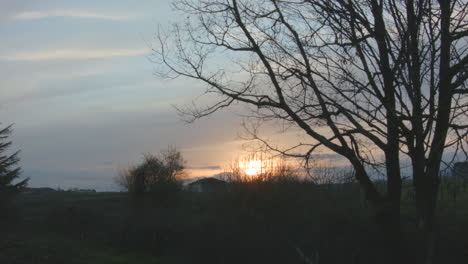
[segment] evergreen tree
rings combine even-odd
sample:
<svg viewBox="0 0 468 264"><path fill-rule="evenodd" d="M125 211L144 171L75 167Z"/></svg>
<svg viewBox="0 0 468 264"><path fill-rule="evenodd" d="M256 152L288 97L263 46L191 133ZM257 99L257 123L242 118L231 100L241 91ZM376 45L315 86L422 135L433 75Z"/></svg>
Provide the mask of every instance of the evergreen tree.
<svg viewBox="0 0 468 264"><path fill-rule="evenodd" d="M8 140L8 139L12 132L11 125L10 125L0 131L0 194L13 193L17 192L26 186L29 179L28 178L16 183L13 182L18 179L21 172L21 168L17 165L20 159L19 156L19 151L14 152L13 154L9 155L5 153L7 149L11 146L12 142Z"/></svg>

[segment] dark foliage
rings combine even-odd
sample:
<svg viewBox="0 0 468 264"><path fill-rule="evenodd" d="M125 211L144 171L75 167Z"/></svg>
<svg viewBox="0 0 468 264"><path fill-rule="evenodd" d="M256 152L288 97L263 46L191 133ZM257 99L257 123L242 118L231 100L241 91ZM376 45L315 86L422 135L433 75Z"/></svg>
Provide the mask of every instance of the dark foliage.
<svg viewBox="0 0 468 264"><path fill-rule="evenodd" d="M150 193L156 195L160 195L164 196L180 189L180 181L184 174L184 160L181 153L175 147L169 147L168 149L161 152L157 155L149 154L145 154L142 163L126 169L121 170L120 174L116 180L118 184L134 195L141 195L145 193Z"/></svg>
<svg viewBox="0 0 468 264"><path fill-rule="evenodd" d="M18 182L14 182L20 177L21 169L18 165L19 159L19 150L10 155L6 153L7 149L11 146L12 142L7 140L12 132L11 125L0 130L0 208L3 208L9 204L12 196L17 193L23 188L27 185L29 179L25 179Z"/></svg>
<svg viewBox="0 0 468 264"><path fill-rule="evenodd" d="M24 216L10 228L7 242L3 243L0 235L0 263L69 263L132 263L330 263L425 263L420 257L424 249L418 242L423 233L418 228L411 196L403 199L402 222L403 234L402 243L410 253L405 262L394 261L392 252L380 235L378 227L369 217L368 204L359 193L359 186L355 183L314 184L308 181L246 181L228 182L226 192L194 193L196 192L179 192L180 202L161 204L148 197L148 201L135 208L130 195L122 193L82 193L60 192L22 194L18 200ZM468 218L468 192L460 187L455 196L451 186L460 184L451 180L440 185L445 194L437 199L441 206L438 210L439 221L444 227L438 238L438 249L433 263L467 263L468 230L464 226ZM150 256L157 261L140 260L135 256ZM411 182L406 182L404 190L411 191ZM99 256L82 257L97 251Z"/></svg>

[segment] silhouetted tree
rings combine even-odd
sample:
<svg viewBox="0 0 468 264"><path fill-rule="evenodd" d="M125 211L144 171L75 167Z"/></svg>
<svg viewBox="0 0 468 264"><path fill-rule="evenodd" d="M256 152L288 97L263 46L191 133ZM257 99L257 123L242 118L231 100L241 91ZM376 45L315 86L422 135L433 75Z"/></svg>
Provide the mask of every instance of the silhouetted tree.
<svg viewBox="0 0 468 264"><path fill-rule="evenodd" d="M141 164L121 170L119 175L116 180L118 184L125 188L131 193L138 195L145 193L165 193L175 191L179 188L180 180L185 176L184 165L185 161L180 151L179 151L174 147L168 147L168 149L162 151L157 155L149 154L145 154L143 161Z"/></svg>
<svg viewBox="0 0 468 264"><path fill-rule="evenodd" d="M180 110L194 120L236 103L253 106L251 116L261 121L280 120L288 127L297 128L305 133L309 140L283 150L273 146L259 136L255 126L250 131L253 137L273 149L287 155L309 158L320 149L330 150L347 159L354 169L356 178L389 234L398 233L400 220L400 204L402 180L400 158L407 157L411 163L419 225L429 233L433 230L441 160L445 150L451 146L455 152L462 150L466 157L468 118L467 80L468 76L468 8L465 0L409 0L405 1L383 0L307 0L303 1L267 0L252 1L242 0L226 0L204 1L179 0L174 6L186 15L186 21L175 25L170 33L158 32L153 61L162 66L158 74L164 77L187 77L206 83L206 94L216 94L217 100L206 107L195 107ZM387 185L385 193L378 191L367 170L369 166L378 166L385 172ZM222 60L234 57L230 64Z"/></svg>
<svg viewBox="0 0 468 264"><path fill-rule="evenodd" d="M9 136L10 136L12 132L11 125L0 130L0 207L4 207L13 194L18 192L27 185L29 179L25 179L21 181L14 183L20 177L21 169L18 165L19 159L19 151L15 152L10 155L6 153L7 149L11 146L12 142L7 140Z"/></svg>

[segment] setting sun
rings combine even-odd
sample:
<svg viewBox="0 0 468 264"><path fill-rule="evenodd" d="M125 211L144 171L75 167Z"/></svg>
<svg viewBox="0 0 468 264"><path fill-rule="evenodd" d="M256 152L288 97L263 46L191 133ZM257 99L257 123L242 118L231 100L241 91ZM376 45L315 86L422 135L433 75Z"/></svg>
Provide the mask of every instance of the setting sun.
<svg viewBox="0 0 468 264"><path fill-rule="evenodd" d="M258 160L251 160L247 162L246 163L244 166L242 166L246 175L250 176L254 176L262 173L262 161Z"/></svg>

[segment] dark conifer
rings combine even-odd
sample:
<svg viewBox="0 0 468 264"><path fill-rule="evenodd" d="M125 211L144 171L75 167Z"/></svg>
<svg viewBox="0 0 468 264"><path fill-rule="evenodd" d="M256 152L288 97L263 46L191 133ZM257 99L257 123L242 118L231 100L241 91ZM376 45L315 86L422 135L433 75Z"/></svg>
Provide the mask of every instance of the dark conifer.
<svg viewBox="0 0 468 264"><path fill-rule="evenodd" d="M0 130L0 193L12 193L17 192L26 186L28 182L28 178L21 181L14 183L19 178L21 171L21 167L17 165L20 160L19 155L19 150L11 154L6 153L7 149L11 146L12 142L8 140L8 139L12 132L12 124Z"/></svg>

